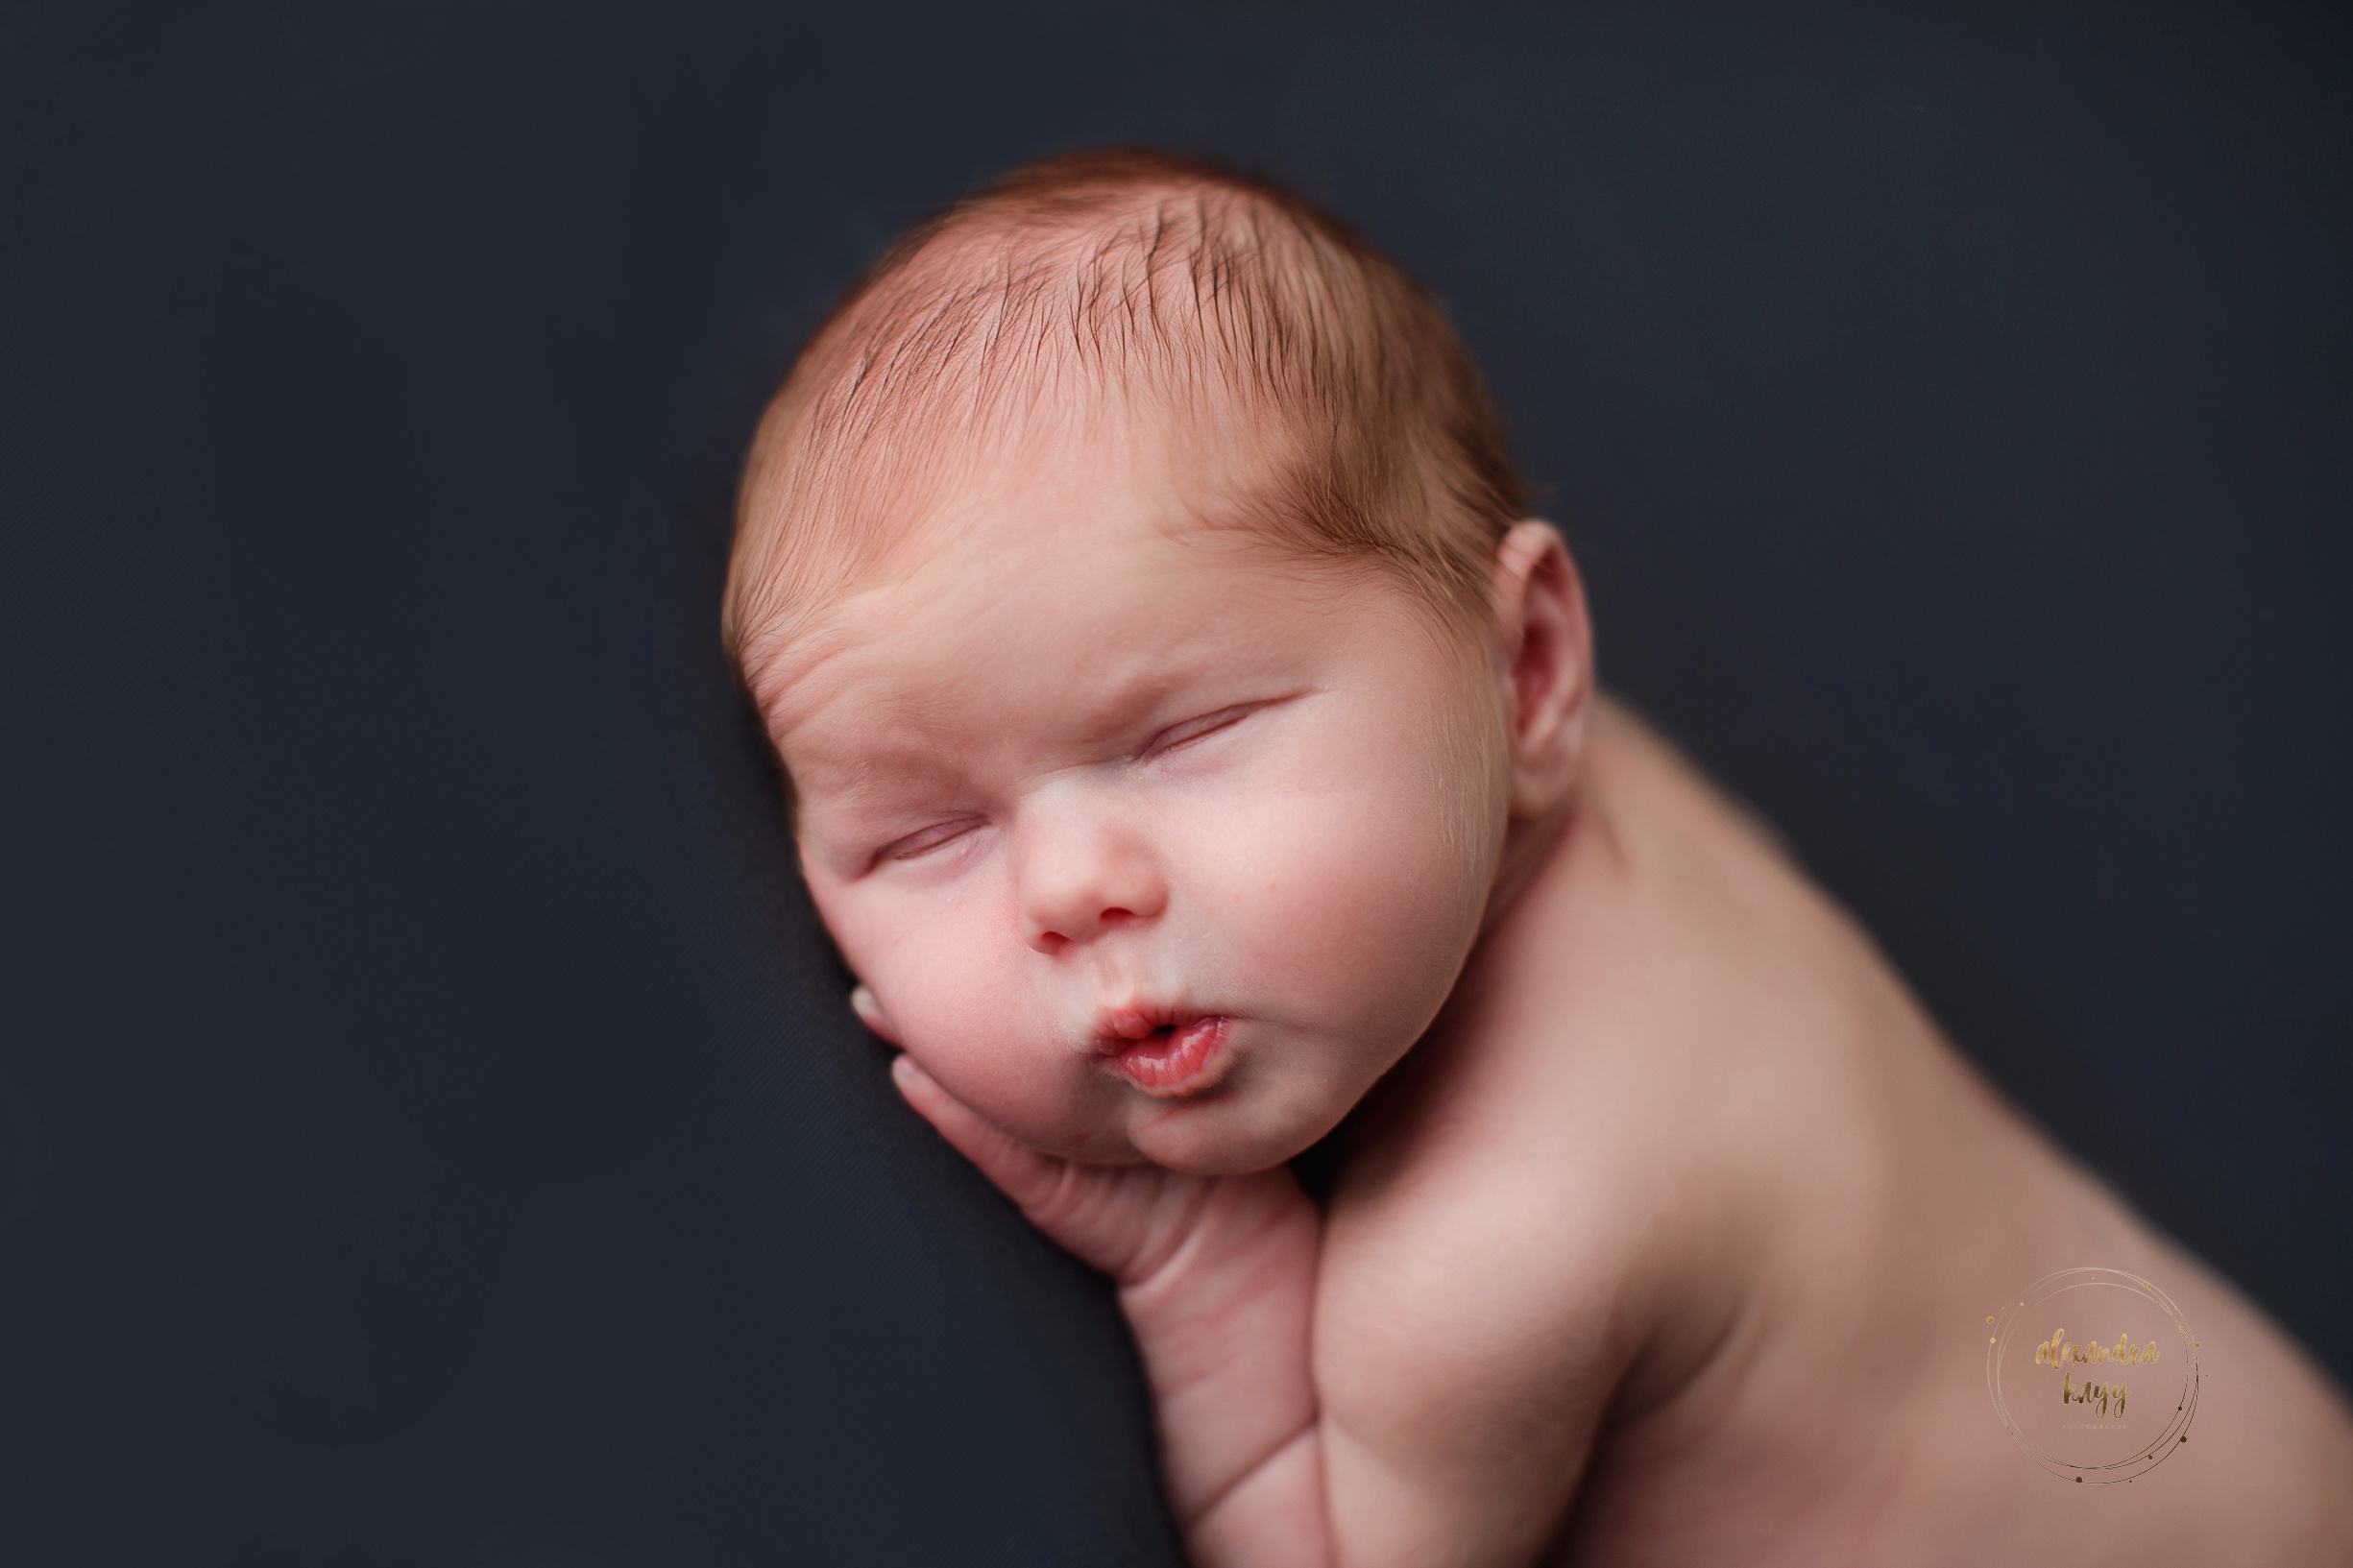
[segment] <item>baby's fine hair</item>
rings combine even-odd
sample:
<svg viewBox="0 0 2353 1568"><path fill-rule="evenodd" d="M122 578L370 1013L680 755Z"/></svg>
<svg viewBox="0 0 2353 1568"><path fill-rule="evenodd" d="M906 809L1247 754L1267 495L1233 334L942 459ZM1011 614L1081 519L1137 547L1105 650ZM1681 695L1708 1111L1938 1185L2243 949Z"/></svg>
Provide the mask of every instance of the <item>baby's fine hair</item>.
<svg viewBox="0 0 2353 1568"><path fill-rule="evenodd" d="M817 329L763 419L743 473L723 615L723 635L739 667L754 680L810 610L905 530L909 497L986 442L1048 409L1153 416L1227 446L1246 444L1246 477L1217 518L1305 557L1386 566L1454 624L1483 617L1494 546L1527 501L1498 413L1473 362L1434 297L1335 216L1278 184L1210 161L1142 148L1115 148L1052 157L1014 169L905 235L842 299Z"/></svg>

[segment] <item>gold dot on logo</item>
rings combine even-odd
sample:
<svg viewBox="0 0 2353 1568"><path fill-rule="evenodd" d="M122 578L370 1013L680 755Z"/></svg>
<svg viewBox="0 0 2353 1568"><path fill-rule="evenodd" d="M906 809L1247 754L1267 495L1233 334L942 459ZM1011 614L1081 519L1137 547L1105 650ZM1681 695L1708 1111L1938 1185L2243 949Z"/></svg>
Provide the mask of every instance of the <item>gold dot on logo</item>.
<svg viewBox="0 0 2353 1568"><path fill-rule="evenodd" d="M1988 1315L1986 1320L1989 1324L1995 1321L1994 1315Z"/></svg>
<svg viewBox="0 0 2353 1568"><path fill-rule="evenodd" d="M2074 1478L2076 1484L2082 1484L2084 1478L2079 1475L2077 1477Z"/></svg>

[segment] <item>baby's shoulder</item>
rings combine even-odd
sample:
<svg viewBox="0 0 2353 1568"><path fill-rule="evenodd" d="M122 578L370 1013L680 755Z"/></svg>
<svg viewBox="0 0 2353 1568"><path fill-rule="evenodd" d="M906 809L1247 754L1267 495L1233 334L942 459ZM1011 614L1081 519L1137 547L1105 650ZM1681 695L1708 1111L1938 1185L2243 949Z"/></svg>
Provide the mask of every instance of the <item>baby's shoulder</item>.
<svg viewBox="0 0 2353 1568"><path fill-rule="evenodd" d="M1756 1111L1789 1085L1812 1085L1818 1104L1854 1104L1841 1090L1876 1024L1860 998L1886 984L1869 949L1743 812L1633 720L1612 715L1596 736L1593 788L1514 905L1482 940L1438 1024L1368 1102L1331 1201L1327 1308L1349 1336L1443 1328L1468 1374L1492 1362L1590 1376L1655 1343L1703 1343L1736 1305L1749 1259L1770 1244L1790 1205L1776 1198L1809 1157ZM1818 1126L1822 1140L1867 1142L1868 1128Z"/></svg>

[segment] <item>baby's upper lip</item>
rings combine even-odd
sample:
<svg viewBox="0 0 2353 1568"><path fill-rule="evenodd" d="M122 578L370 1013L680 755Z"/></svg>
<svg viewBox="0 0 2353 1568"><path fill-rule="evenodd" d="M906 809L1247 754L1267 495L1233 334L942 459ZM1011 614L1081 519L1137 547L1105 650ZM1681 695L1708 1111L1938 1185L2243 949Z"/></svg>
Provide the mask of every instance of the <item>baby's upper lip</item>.
<svg viewBox="0 0 2353 1568"><path fill-rule="evenodd" d="M1102 1010L1092 1038L1101 1054L1113 1055L1161 1030L1178 1028L1215 1014L1204 1010L1161 1003L1132 1002Z"/></svg>

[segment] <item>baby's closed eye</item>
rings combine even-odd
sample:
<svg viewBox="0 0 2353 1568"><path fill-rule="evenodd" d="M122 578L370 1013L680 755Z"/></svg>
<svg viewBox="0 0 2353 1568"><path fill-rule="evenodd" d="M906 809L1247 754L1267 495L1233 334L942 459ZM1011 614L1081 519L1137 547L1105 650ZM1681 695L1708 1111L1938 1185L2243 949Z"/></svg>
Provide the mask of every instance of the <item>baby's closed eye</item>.
<svg viewBox="0 0 2353 1568"><path fill-rule="evenodd" d="M1154 761L1208 737L1229 731L1246 720L1267 710L1291 701L1302 693L1290 694L1231 705L1174 724L1154 734L1138 755L1138 761Z"/></svg>
<svg viewBox="0 0 2353 1568"><path fill-rule="evenodd" d="M932 824L885 844L874 856L874 861L903 861L920 858L961 839L983 825L985 819L978 816L965 816Z"/></svg>

